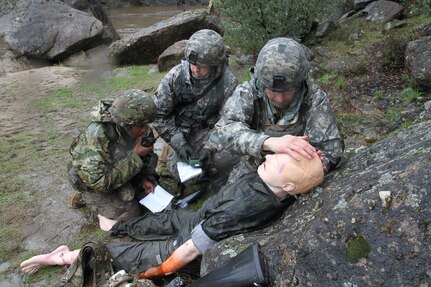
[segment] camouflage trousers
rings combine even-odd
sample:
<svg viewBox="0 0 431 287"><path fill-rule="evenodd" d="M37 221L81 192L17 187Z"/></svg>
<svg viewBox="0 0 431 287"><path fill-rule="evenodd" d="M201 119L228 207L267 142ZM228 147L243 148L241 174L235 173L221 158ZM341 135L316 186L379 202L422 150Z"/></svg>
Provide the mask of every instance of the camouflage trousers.
<svg viewBox="0 0 431 287"><path fill-rule="evenodd" d="M158 213L148 213L141 217L126 221L120 221L116 223L110 231L112 236L117 236L128 235L141 242L130 242L110 243L106 246L113 260L114 269L119 270L123 269L129 271L135 268L141 273L151 267L158 266L164 261L181 245L186 241L190 239L190 234L193 229L201 220L198 214L188 210L181 209L179 210L171 210Z"/></svg>
<svg viewBox="0 0 431 287"><path fill-rule="evenodd" d="M82 191L82 196L86 205L90 210L90 211L95 219L98 213L110 219L119 220L126 220L141 216L147 211L138 201L144 196L143 192L138 193L130 182L125 184L121 187L109 193L97 193L93 191Z"/></svg>

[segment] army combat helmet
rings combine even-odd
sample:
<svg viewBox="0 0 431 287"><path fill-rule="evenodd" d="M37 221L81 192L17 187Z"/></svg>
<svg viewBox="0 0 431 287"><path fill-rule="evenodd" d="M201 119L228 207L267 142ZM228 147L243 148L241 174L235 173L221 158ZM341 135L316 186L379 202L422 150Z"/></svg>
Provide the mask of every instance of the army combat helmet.
<svg viewBox="0 0 431 287"><path fill-rule="evenodd" d="M185 48L185 59L190 63L194 65L201 66L218 66L223 64L226 60L226 55L225 51L224 42L221 36L216 32L212 30L207 29L203 29L196 32L191 36Z"/></svg>
<svg viewBox="0 0 431 287"><path fill-rule="evenodd" d="M273 91L282 92L294 90L302 81L306 79L310 66L303 49L299 43L289 38L276 38L269 41L261 50L258 56L256 63L255 71L258 82L262 88L267 88Z"/></svg>
<svg viewBox="0 0 431 287"><path fill-rule="evenodd" d="M156 111L156 107L154 102L151 96L140 90L131 89L123 92L114 101L109 111L113 121L118 124L125 125L143 125L151 122L155 115Z"/></svg>

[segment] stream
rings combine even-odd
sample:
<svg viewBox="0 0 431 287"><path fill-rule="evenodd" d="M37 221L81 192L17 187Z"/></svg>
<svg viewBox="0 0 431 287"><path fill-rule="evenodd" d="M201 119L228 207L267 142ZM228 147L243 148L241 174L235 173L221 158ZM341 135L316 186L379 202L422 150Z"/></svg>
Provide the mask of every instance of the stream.
<svg viewBox="0 0 431 287"><path fill-rule="evenodd" d="M184 6L184 10L181 6L142 6L134 7L112 8L107 11L110 18L120 37L137 32L139 29L151 26L156 23L169 18L186 10L191 10L208 7L206 3L205 5L197 5L189 6L191 5ZM0 36L0 57L4 55L7 51L7 46L3 39Z"/></svg>

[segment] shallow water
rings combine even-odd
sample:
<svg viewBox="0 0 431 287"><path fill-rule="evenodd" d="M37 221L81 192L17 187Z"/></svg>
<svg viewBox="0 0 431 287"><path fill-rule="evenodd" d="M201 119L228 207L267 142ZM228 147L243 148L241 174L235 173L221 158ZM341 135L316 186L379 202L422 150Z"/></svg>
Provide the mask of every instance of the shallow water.
<svg viewBox="0 0 431 287"><path fill-rule="evenodd" d="M156 23L171 17L180 13L184 11L181 6L141 6L139 7L128 7L111 9L108 13L111 20L114 26L121 37L123 37L126 35L137 32L140 28L148 27ZM202 8L207 6L195 5L193 6L184 6L185 10L190 10Z"/></svg>
<svg viewBox="0 0 431 287"><path fill-rule="evenodd" d="M107 11L112 23L121 37L137 32L139 29L144 28L171 17L184 11L182 7L174 5L176 6L146 6L132 7L114 8ZM0 57L4 55L7 50L7 46L3 39L0 36ZM191 10L208 7L206 5L184 6L184 10Z"/></svg>

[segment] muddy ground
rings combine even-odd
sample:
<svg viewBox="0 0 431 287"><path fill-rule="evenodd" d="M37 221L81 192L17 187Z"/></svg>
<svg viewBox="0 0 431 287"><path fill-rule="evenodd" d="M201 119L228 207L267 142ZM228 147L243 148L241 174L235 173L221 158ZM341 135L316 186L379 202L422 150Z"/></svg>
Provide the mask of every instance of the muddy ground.
<svg viewBox="0 0 431 287"><path fill-rule="evenodd" d="M67 198L72 192L65 178L65 163L68 157L67 152L57 152L59 156L54 158L49 155L56 147L45 140L46 136L46 115L33 113L32 103L37 99L43 98L48 92L76 84L87 72L82 70L60 67L48 67L9 74L0 78L0 96L1 108L0 135L12 144L24 135L34 138L34 152L38 152L38 159L32 159L32 154L19 154L11 155L22 165L28 163L32 165L29 170L23 169L22 173L16 174L17 179L25 181L28 188L23 193L19 202L13 202L8 210L1 210L2 227L9 226L19 229L18 236L9 240L22 242L16 252L34 251L39 252L49 251L55 246L65 243L70 245L81 231L86 222L85 213L67 208ZM22 276L16 268L14 272L1 272L17 262L7 262L0 263L0 286L22 286ZM72 137L72 132L77 123L73 116L69 116L69 111L60 110L55 111L56 117L55 123L68 137ZM54 286L43 280L38 283L34 283L27 286ZM49 162L44 161L44 157L49 158ZM29 161L36 161L36 165ZM6 256L13 259L15 256Z"/></svg>
<svg viewBox="0 0 431 287"><path fill-rule="evenodd" d="M106 233L98 231L97 222L91 221L83 209L75 210L67 208L67 199L73 192L66 179L66 165L69 158L67 149L73 138L78 134L77 128L83 128L88 121L88 113L98 98L90 91L73 101L63 105L60 101L63 94L59 92L54 99L50 92L60 90L67 92L69 88L79 85L81 80L90 78L99 72L55 66L6 74L0 78L0 155L0 252L0 287L33 286L55 286L64 270L60 268L43 268L37 275L23 276L19 270L19 263L35 254L49 251L62 244L66 244L73 248L78 248L88 237L106 241ZM353 45L349 50L361 49L366 56L363 61L367 68L366 72L354 76L321 72L315 78L328 94L345 138L347 151L346 159L356 150L367 146L396 130L417 122L426 102L431 100L431 91L416 94L411 102L403 92L408 87L417 88L409 84L407 71L402 67L388 67L382 64L384 59L368 55L378 55L383 43L378 34L375 45L365 41L366 49ZM345 55L344 39L333 42L328 42L325 48L332 51L337 51L335 44L339 44L340 54L334 54L333 61ZM240 78L247 67L236 66L233 58L231 66ZM51 100L57 101L57 97L60 102L50 105ZM323 62L322 58L317 58L317 62Z"/></svg>

